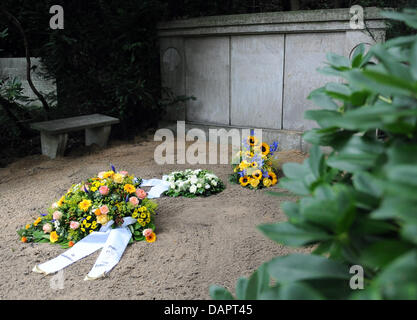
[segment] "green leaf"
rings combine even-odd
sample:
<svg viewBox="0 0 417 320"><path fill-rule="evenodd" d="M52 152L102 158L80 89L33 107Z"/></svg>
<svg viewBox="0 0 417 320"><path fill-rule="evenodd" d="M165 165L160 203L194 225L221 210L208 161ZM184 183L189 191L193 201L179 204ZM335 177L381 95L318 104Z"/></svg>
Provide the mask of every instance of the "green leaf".
<svg viewBox="0 0 417 320"><path fill-rule="evenodd" d="M349 59L343 56L338 55L334 53L327 53L326 56L327 60L329 61L332 66L339 68L350 68L350 63Z"/></svg>
<svg viewBox="0 0 417 320"><path fill-rule="evenodd" d="M248 300L254 300L259 299L260 294L264 291L269 288L269 284L270 278L269 274L267 270L267 263L266 263L262 265L252 274L247 283L246 290L245 299Z"/></svg>
<svg viewBox="0 0 417 320"><path fill-rule="evenodd" d="M238 300L245 300L246 298L246 293L249 280L248 279L244 277L240 277L237 282L236 285L236 296Z"/></svg>
<svg viewBox="0 0 417 320"><path fill-rule="evenodd" d="M404 239L411 242L416 245L417 245L417 224L413 224L409 223L403 226L401 230L401 235L403 238Z"/></svg>
<svg viewBox="0 0 417 320"><path fill-rule="evenodd" d="M265 235L269 238L276 242L291 246L300 246L319 241L328 240L332 238L331 235L319 229L311 227L298 227L291 224L292 223L284 222L282 223L270 224L266 224L258 226L258 229Z"/></svg>
<svg viewBox="0 0 417 320"><path fill-rule="evenodd" d="M298 195L309 195L310 191L308 187L303 181L297 180L293 180L283 177L285 178L281 178L279 183L278 186L282 188L286 189Z"/></svg>
<svg viewBox="0 0 417 320"><path fill-rule="evenodd" d="M359 172L354 174L352 179L354 187L358 190L362 192L370 195L376 197L381 197L383 192L383 191L380 187L375 181L376 180L374 176L370 173L366 172Z"/></svg>
<svg viewBox="0 0 417 320"><path fill-rule="evenodd" d="M380 291L385 299L417 299L417 251L413 250L399 257L393 261L379 275L375 280Z"/></svg>
<svg viewBox="0 0 417 320"><path fill-rule="evenodd" d="M260 297L263 300L322 300L325 298L321 294L307 285L301 282L295 282L293 283L285 284L271 288L263 293Z"/></svg>
<svg viewBox="0 0 417 320"><path fill-rule="evenodd" d="M338 109L338 105L334 102L332 98L326 94L325 89L324 87L315 90L311 92L309 96L306 98L314 102L316 105L325 109L333 110L337 110Z"/></svg>
<svg viewBox="0 0 417 320"><path fill-rule="evenodd" d="M350 276L348 267L340 263L321 256L314 255L292 254L287 256L276 257L269 262L268 267L270 275L281 283L288 283L296 281L311 279L349 279Z"/></svg>
<svg viewBox="0 0 417 320"><path fill-rule="evenodd" d="M309 155L310 155L307 161L311 170L317 180L324 172L325 168L325 166L324 158L323 154L318 146L312 146L309 151Z"/></svg>
<svg viewBox="0 0 417 320"><path fill-rule="evenodd" d="M234 299L231 293L226 289L222 287L215 285L211 285L209 289L209 293L212 299L217 300L234 300Z"/></svg>
<svg viewBox="0 0 417 320"><path fill-rule="evenodd" d="M306 175L312 173L309 169L305 164L293 163L289 162L291 163L286 163L282 166L283 172L285 176L291 179L303 179Z"/></svg>
<svg viewBox="0 0 417 320"><path fill-rule="evenodd" d="M361 253L360 259L360 263L366 266L373 268L383 268L388 265L392 261L409 250L411 249L411 245L401 241L397 240L383 240L375 243L363 249Z"/></svg>

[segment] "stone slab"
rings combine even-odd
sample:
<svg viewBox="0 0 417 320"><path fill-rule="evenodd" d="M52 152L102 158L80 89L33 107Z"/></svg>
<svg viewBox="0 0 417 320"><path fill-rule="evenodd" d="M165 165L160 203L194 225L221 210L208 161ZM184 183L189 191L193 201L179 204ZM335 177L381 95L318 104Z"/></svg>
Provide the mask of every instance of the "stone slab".
<svg viewBox="0 0 417 320"><path fill-rule="evenodd" d="M160 44L161 80L163 89L162 96L165 99L171 99L175 96L181 96L185 95L185 75L184 71L185 67L184 46L184 38L169 37L171 38L167 38L161 39ZM178 103L174 105L167 106L164 118L168 120L185 120L185 103Z"/></svg>
<svg viewBox="0 0 417 320"><path fill-rule="evenodd" d="M188 101L186 109L186 119L190 121L206 122L216 124L229 124L229 84L230 80L229 69L230 65L229 56L229 37L211 37L209 38L185 38L186 81L186 95L196 97L196 101Z"/></svg>
<svg viewBox="0 0 417 320"><path fill-rule="evenodd" d="M87 115L67 118L48 121L33 123L29 126L33 129L50 134L57 134L80 130L90 128L108 126L119 123L121 121L116 118L104 115L98 114L93 114L91 115Z"/></svg>
<svg viewBox="0 0 417 320"><path fill-rule="evenodd" d="M316 122L304 119L304 112L309 109L317 108L311 101L306 99L311 91L323 86L329 82L335 82L342 81L335 77L329 77L317 72L317 68L325 66L326 55L329 51L341 55L345 55L345 32L339 32L337 33L321 33L315 34L307 33L286 35L285 61L284 90L283 129L290 130L304 131L316 127Z"/></svg>
<svg viewBox="0 0 417 320"><path fill-rule="evenodd" d="M248 119L250 119L250 125L257 127L277 129L281 129L282 99L284 48L284 35L259 35L257 36L233 36L231 40L231 125L248 125Z"/></svg>

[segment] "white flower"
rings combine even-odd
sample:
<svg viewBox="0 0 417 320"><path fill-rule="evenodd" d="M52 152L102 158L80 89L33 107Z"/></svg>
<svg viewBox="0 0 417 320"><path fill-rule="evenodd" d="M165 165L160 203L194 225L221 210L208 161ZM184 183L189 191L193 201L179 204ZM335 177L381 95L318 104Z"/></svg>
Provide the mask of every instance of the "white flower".
<svg viewBox="0 0 417 320"><path fill-rule="evenodd" d="M211 183L213 186L217 186L217 181L216 180L212 180Z"/></svg>
<svg viewBox="0 0 417 320"><path fill-rule="evenodd" d="M197 185L197 188L201 188L202 186L201 182L200 184L199 182Z"/></svg>
<svg viewBox="0 0 417 320"><path fill-rule="evenodd" d="M175 183L171 182L170 187L171 189L175 189Z"/></svg>
<svg viewBox="0 0 417 320"><path fill-rule="evenodd" d="M210 189L210 185L208 184L206 184L205 187L205 189Z"/></svg>
<svg viewBox="0 0 417 320"><path fill-rule="evenodd" d="M192 184L196 184L198 181L198 180L197 176L193 175L192 177L191 175L190 181Z"/></svg>
<svg viewBox="0 0 417 320"><path fill-rule="evenodd" d="M189 190L191 193L195 193L197 190L197 189L196 185L191 185L189 189Z"/></svg>

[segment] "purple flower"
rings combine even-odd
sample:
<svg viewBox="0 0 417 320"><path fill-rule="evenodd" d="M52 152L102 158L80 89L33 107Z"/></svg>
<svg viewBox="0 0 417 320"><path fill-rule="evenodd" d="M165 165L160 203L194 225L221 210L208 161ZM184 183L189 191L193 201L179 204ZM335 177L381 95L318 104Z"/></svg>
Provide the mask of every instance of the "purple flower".
<svg viewBox="0 0 417 320"><path fill-rule="evenodd" d="M116 172L116 170L114 166L115 165L110 164L111 168L113 172Z"/></svg>

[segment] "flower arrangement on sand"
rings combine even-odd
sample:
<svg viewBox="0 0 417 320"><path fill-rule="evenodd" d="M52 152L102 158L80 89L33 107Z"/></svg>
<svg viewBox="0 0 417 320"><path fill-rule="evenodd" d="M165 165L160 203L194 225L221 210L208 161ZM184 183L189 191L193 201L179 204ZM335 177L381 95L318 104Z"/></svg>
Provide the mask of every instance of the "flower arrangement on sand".
<svg viewBox="0 0 417 320"><path fill-rule="evenodd" d="M165 193L165 194L172 197L183 196L192 198L198 196L207 196L221 192L225 187L222 181L214 174L206 170L197 169L197 170L186 169L185 171L175 171L164 177L164 180L170 183L169 189Z"/></svg>
<svg viewBox="0 0 417 320"><path fill-rule="evenodd" d="M157 204L151 200L147 198L147 193L139 187L142 180L124 171L117 172L112 165L112 170L100 173L96 176L88 179L84 182L74 185L56 202L49 208L48 213L42 214L33 222L18 231L22 242L44 242L57 243L64 247L71 247L78 241L112 221L111 228L123 225L125 216L137 219L135 223L128 226L133 234L131 241L138 241L145 240L153 243L157 237L154 232L155 226L153 222Z"/></svg>
<svg viewBox="0 0 417 320"><path fill-rule="evenodd" d="M270 145L264 142L261 142L255 135L250 135L243 143L242 150L237 153L233 159L233 174L230 175L230 181L234 183L238 183L243 187L247 187L253 189L268 188L276 184L278 180L276 171L272 165L272 159L274 154L278 148L278 143L274 142Z"/></svg>

